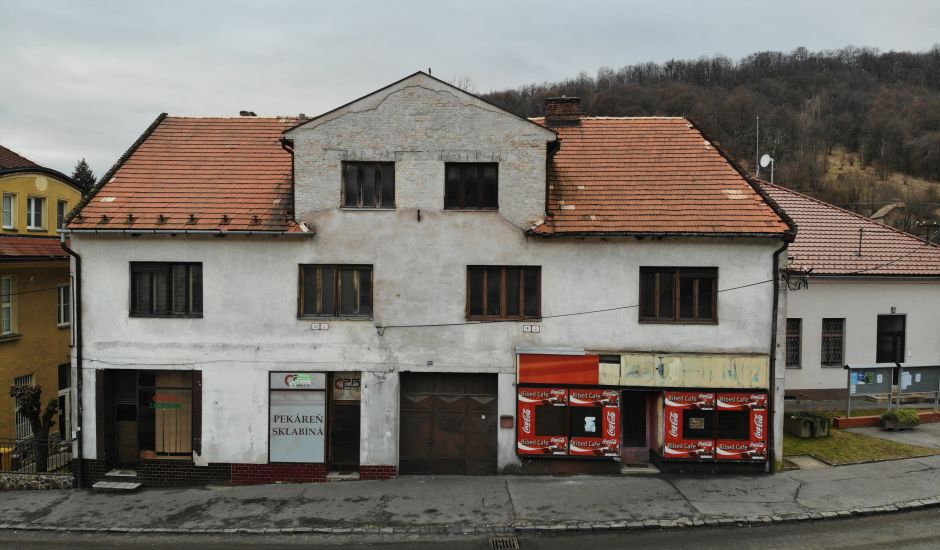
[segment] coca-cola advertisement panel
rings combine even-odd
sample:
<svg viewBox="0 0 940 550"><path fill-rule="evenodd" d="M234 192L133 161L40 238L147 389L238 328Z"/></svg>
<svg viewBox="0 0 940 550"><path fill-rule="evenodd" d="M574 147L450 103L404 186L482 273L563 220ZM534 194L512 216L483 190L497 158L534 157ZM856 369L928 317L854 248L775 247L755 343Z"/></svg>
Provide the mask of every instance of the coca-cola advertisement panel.
<svg viewBox="0 0 940 550"><path fill-rule="evenodd" d="M664 397L664 435L663 452L664 458L672 459L712 460L715 455L714 418L715 394L707 392L665 392Z"/></svg>
<svg viewBox="0 0 940 550"><path fill-rule="evenodd" d="M718 395L717 402L719 420L718 424L719 430L717 442L716 457L720 460L766 460L768 455L767 450L767 394L759 393L728 393Z"/></svg>
<svg viewBox="0 0 940 550"><path fill-rule="evenodd" d="M566 455L568 447L567 416L568 390L564 388L519 388L517 403L517 453L521 455Z"/></svg>
<svg viewBox="0 0 940 550"><path fill-rule="evenodd" d="M569 436L569 454L573 456L619 456L620 442L620 391L599 389L570 389L569 394Z"/></svg>

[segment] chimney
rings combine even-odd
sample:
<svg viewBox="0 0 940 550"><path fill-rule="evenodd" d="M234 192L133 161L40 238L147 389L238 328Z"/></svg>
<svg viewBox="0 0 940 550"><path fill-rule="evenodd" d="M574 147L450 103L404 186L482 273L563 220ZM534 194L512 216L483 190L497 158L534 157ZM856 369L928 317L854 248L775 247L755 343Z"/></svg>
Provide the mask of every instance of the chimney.
<svg viewBox="0 0 940 550"><path fill-rule="evenodd" d="M576 126L580 125L580 119L583 114L580 108L581 99L577 97L573 97L561 96L562 97L546 98L545 103L545 118L547 126L551 127L570 126Z"/></svg>
<svg viewBox="0 0 940 550"><path fill-rule="evenodd" d="M256 113L252 111L243 110L238 113L242 117L257 117Z"/></svg>

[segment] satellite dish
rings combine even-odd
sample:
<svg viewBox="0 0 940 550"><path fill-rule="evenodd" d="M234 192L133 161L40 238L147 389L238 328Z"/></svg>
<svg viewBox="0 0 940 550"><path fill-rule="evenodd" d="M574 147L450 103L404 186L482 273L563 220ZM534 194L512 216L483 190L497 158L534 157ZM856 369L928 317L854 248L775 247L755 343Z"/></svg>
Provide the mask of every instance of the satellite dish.
<svg viewBox="0 0 940 550"><path fill-rule="evenodd" d="M760 159L760 166L766 168L773 160L768 154L764 154Z"/></svg>

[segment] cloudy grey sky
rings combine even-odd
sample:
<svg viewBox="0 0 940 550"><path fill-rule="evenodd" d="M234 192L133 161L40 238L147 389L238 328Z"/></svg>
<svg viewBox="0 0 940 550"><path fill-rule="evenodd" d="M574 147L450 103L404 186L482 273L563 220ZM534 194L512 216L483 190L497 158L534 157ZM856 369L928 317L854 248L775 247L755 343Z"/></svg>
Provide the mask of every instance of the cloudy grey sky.
<svg viewBox="0 0 940 550"><path fill-rule="evenodd" d="M593 75L598 68L722 53L736 59L759 50L830 49L851 45L876 47L881 50L926 50L940 41L940 1L797 0L629 1L452 1L437 0L323 1L70 0L0 0L0 143L37 162L68 173L80 157L87 158L93 170L101 176L160 112L181 115L235 115L244 108L265 116L321 113L420 69L432 68L435 76L446 79L470 77L479 92L574 76L583 70Z"/></svg>

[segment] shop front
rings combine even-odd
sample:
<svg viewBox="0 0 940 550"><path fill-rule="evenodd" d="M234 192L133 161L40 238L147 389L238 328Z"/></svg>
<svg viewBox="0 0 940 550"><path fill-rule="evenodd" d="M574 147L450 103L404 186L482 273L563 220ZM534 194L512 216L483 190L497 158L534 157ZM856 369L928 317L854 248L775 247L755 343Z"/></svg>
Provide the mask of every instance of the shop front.
<svg viewBox="0 0 940 550"><path fill-rule="evenodd" d="M651 462L666 466L688 464L753 464L767 465L769 420L767 389L746 387L765 383L761 364L767 359L759 356L650 355L630 353L614 355L596 355L573 350L560 353L554 349L552 353L518 353L516 452L523 464L523 471L541 472L560 471L605 471L601 463L608 462L607 470L619 469L620 464ZM682 382L711 383L710 387L683 386Z"/></svg>

